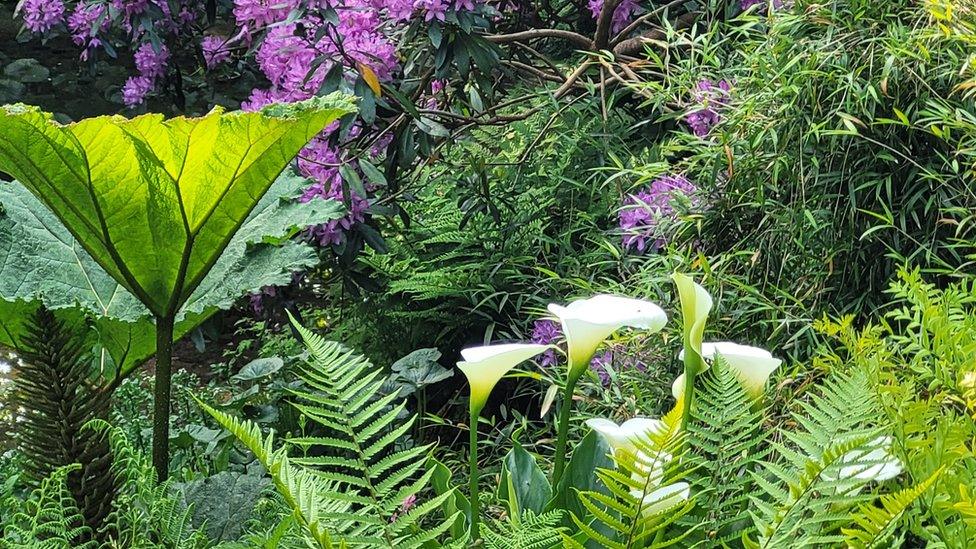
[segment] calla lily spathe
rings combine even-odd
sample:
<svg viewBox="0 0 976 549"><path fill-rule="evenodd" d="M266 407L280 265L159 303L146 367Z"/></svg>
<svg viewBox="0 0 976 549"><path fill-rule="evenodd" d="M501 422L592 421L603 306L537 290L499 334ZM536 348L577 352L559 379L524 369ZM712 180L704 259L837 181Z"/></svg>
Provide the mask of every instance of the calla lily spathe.
<svg viewBox="0 0 976 549"><path fill-rule="evenodd" d="M618 451L625 451L636 456L639 450L637 445L640 441L645 445L651 445L651 436L665 432L667 427L663 421L650 418L632 418L619 425L609 420L602 418L593 418L586 420L585 424L598 433L607 441L612 455L616 456Z"/></svg>
<svg viewBox="0 0 976 549"><path fill-rule="evenodd" d="M738 377L748 394L753 398L758 399L763 395L769 376L782 364L782 360L774 357L769 351L761 348L743 345L732 342L708 342L701 345L701 355L705 361L706 369L716 355L721 355L732 372ZM679 401L684 396L685 375L681 373L672 385L672 395ZM685 355L683 350L679 355L679 360L683 360Z"/></svg>
<svg viewBox="0 0 976 549"><path fill-rule="evenodd" d="M471 392L470 407L473 411L480 412L497 382L517 365L540 354L551 347L549 345L529 344L500 344L467 348L460 351L464 360L458 363L459 368L467 378L469 383Z"/></svg>
<svg viewBox="0 0 976 549"><path fill-rule="evenodd" d="M622 327L629 327L645 329L654 332L661 330L667 322L667 317L664 311L657 305L648 301L612 295L601 294L589 298L575 301L566 306L551 304L547 308L560 322L567 341L571 377L584 371L595 352L605 339Z"/></svg>
<svg viewBox="0 0 976 549"><path fill-rule="evenodd" d="M692 352L691 361L685 363L687 371L690 365L696 374L707 368L702 359L702 343L706 321L713 304L710 294L701 286L685 275L680 273L674 273L672 277L678 293L683 322L684 350Z"/></svg>
<svg viewBox="0 0 976 549"><path fill-rule="evenodd" d="M641 512L643 516L648 517L667 511L679 505L683 502L688 500L690 496L690 485L686 482L679 482L658 487L650 491L646 494L639 490L632 490L631 495L641 501Z"/></svg>
<svg viewBox="0 0 976 549"><path fill-rule="evenodd" d="M824 476L834 480L857 480L865 482L881 482L897 477L902 471L902 465L899 459L890 453L891 437L885 436L876 439L862 447L848 452L841 457L839 461L841 465L834 475L826 472Z"/></svg>

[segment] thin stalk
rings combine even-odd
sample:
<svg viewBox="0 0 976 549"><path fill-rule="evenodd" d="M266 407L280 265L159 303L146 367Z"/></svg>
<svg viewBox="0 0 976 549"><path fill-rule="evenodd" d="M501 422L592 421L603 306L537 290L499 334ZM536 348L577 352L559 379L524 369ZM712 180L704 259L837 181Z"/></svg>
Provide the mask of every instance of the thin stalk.
<svg viewBox="0 0 976 549"><path fill-rule="evenodd" d="M559 416L557 432L557 439L555 449L555 458L552 486L555 488L558 484L564 472L566 460L567 443L569 423L571 412L573 396L576 385L583 371L581 368L580 372L575 374L571 373L567 381L563 396L563 401Z"/></svg>
<svg viewBox="0 0 976 549"><path fill-rule="evenodd" d="M471 541L473 542L479 539L479 497L478 492L479 488L478 461L477 447L478 443L478 422L480 411L472 409L470 414L469 433L469 487L470 509L471 514L470 525Z"/></svg>
<svg viewBox="0 0 976 549"><path fill-rule="evenodd" d="M158 481L163 482L168 478L169 470L169 420L170 414L172 353L174 321L174 317L156 317L156 353L153 426L152 458Z"/></svg>
<svg viewBox="0 0 976 549"><path fill-rule="evenodd" d="M682 432L687 432L687 426L689 422L695 389L695 382L697 375L702 369L702 360L699 352L691 347L686 340L684 347L684 368L685 382L681 423L681 428Z"/></svg>

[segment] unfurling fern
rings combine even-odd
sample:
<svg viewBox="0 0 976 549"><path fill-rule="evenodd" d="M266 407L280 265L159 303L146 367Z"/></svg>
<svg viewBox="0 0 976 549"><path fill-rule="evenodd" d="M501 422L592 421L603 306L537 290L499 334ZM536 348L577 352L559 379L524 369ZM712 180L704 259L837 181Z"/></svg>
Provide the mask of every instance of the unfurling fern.
<svg viewBox="0 0 976 549"><path fill-rule="evenodd" d="M689 513L695 504L689 497L690 488L683 480L689 471L681 465L683 436L680 430L681 409L676 408L662 419L666 427L662 432L650 432L648 439L636 441L636 455L620 450L614 457L617 465L616 469L597 469L597 475L606 487L606 492L583 491L579 493L579 501L589 514L583 517L573 516L573 520L584 537L608 549L636 549L646 547L666 547L681 543L696 530L692 527L685 528L674 537L667 538L663 535L667 528ZM584 544L576 537L564 537L565 547L582 548Z"/></svg>
<svg viewBox="0 0 976 549"><path fill-rule="evenodd" d="M205 406L207 411L251 449L269 472L277 488L316 543L322 547L393 547L406 549L423 546L436 540L448 530L455 518L421 527L420 520L441 505L452 492L446 492L411 508L405 505L408 498L422 491L430 481L433 470L424 470L428 446L397 449L397 442L411 428L414 418L404 421L398 419L405 412L405 403L394 394L379 396L385 378L362 357L295 324L310 355L299 373L305 384L317 392L295 392L297 408L322 431L321 435L289 439L289 443L304 450L301 458L289 458L285 449L274 450L271 436L263 440L259 429L249 422L242 422Z"/></svg>
<svg viewBox="0 0 976 549"><path fill-rule="evenodd" d="M752 522L749 512L750 498L754 485L752 475L769 452L765 434L762 428L763 410L747 393L739 379L719 355L710 369L697 379L700 384L695 396L696 402L689 425L688 446L691 450L688 461L693 470L690 476L697 506L688 517L707 524L707 530L700 534L697 547L724 547L751 530Z"/></svg>
<svg viewBox="0 0 976 549"><path fill-rule="evenodd" d="M67 475L66 482L91 533L104 532L103 523L110 510L116 487L111 472L112 456L107 442L100 433L84 430L83 426L92 419L108 417L110 393L90 382L91 364L83 344L62 321L58 320L51 312L41 308L30 321L21 351L23 360L15 377L14 404L21 407L23 420L16 425L17 445L25 457L25 473L35 486L55 471L71 464L82 464Z"/></svg>
<svg viewBox="0 0 976 549"><path fill-rule="evenodd" d="M870 383L865 373L858 371L849 375L836 374L822 385L820 392L801 404L802 413L793 414L793 420L802 428L796 431L782 431L789 442L773 444L778 458L765 462L763 474L752 474L763 495L752 497L757 540L744 538L748 547L773 548L816 547L840 543L845 540L840 530L854 521L854 506L875 499L871 493L860 493L873 476L859 474L883 466L875 452L882 444L881 431L877 422L881 415L878 401L870 389Z"/></svg>
<svg viewBox="0 0 976 549"><path fill-rule="evenodd" d="M537 515L532 510L526 510L517 521L498 522L493 525L486 525L481 532L486 549L551 549L562 545L562 535L566 528L559 526L562 519L563 511L557 510Z"/></svg>
<svg viewBox="0 0 976 549"><path fill-rule="evenodd" d="M92 549L98 545L92 539L91 532L75 503L74 497L67 486L67 477L78 470L81 466L74 464L57 469L44 479L24 504L22 511L15 514L8 525L0 533L0 549Z"/></svg>

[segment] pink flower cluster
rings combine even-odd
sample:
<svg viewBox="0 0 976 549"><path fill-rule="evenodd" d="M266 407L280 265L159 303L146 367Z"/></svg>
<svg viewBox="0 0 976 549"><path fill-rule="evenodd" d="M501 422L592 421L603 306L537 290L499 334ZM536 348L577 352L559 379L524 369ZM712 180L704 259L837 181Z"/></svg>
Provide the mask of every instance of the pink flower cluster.
<svg viewBox="0 0 976 549"><path fill-rule="evenodd" d="M621 0L614 11L611 22L611 33L618 33L623 30L626 26L632 22L635 16L643 12L643 10L637 0ZM604 0L589 0L587 5L594 19L598 19L604 4Z"/></svg>
<svg viewBox="0 0 976 549"><path fill-rule="evenodd" d="M164 44L156 46L149 42L145 42L139 47L134 56L135 64L140 76L129 77L122 90L124 103L130 107L140 104L144 101L146 95L156 86L157 80L165 74L166 64L170 55L168 48Z"/></svg>
<svg viewBox="0 0 976 549"><path fill-rule="evenodd" d="M21 7L25 26L29 30L34 33L43 33L47 32L64 21L65 6L62 0L25 0Z"/></svg>
<svg viewBox="0 0 976 549"><path fill-rule="evenodd" d="M679 175L661 177L653 181L650 186L634 194L627 196L619 213L619 225L624 234L622 241L624 248L633 249L640 253L663 246L667 242L660 230L661 221L672 217L676 214L675 201L679 199L679 195L689 199L694 206L697 202L695 195L696 187L685 177Z"/></svg>
<svg viewBox="0 0 976 549"><path fill-rule="evenodd" d="M234 0L234 14L240 30L236 38L218 45L215 39L201 44L209 67L227 58L216 54L237 38L249 44L261 37L255 59L271 86L254 90L241 108L254 111L272 102L289 102L303 100L316 94L332 71L339 67L345 78L354 79L367 68L379 81L389 81L400 68L396 48L399 31L407 20L421 16L426 21L443 21L450 10L473 10L475 6L472 0L346 0L340 4L314 0ZM301 198L304 203L317 198L344 201L348 211L343 218L306 229L305 236L322 247L342 244L348 231L365 220L369 199L351 191L345 191L339 167L344 161L335 143L337 125L333 125L307 146L298 157L299 172L313 180ZM392 135L375 142L371 152L374 156L382 154ZM328 5L335 13L338 22L326 18L323 8ZM352 133L364 131L361 126L355 126ZM432 91L435 95L439 90L434 83Z"/></svg>
<svg viewBox="0 0 976 549"><path fill-rule="evenodd" d="M215 69L218 65L222 64L230 60L231 54L229 46L229 40L223 37L214 35L209 35L201 38L201 49L207 68L211 70Z"/></svg>
<svg viewBox="0 0 976 549"><path fill-rule="evenodd" d="M697 85L693 95L695 100L698 104L697 108L688 114L685 119L694 134L699 137L705 137L710 133L711 129L721 121L721 117L718 111L725 103L731 91L731 85L725 80L720 80L717 84L708 79L703 79Z"/></svg>

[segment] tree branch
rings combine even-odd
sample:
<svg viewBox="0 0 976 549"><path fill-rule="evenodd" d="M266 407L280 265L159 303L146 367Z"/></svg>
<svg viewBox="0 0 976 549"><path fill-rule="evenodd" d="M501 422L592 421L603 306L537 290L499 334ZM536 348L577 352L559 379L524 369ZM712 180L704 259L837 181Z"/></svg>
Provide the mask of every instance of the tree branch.
<svg viewBox="0 0 976 549"><path fill-rule="evenodd" d="M525 31L508 34L494 35L483 35L486 40L493 43L503 43L532 40L539 38L560 38L574 43L585 49L590 50L593 46L593 42L585 36L568 30L552 29L534 29Z"/></svg>

